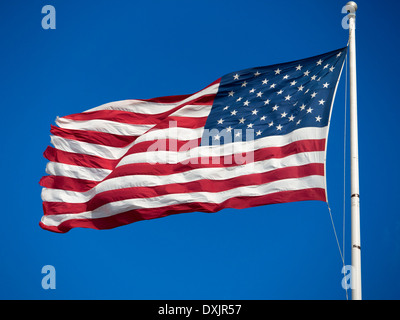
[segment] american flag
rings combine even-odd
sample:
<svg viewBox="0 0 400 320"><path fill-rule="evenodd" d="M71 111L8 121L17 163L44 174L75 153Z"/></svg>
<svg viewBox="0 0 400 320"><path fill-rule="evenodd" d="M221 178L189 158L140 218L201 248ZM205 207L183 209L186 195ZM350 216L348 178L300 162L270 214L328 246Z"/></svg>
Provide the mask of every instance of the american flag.
<svg viewBox="0 0 400 320"><path fill-rule="evenodd" d="M142 220L152 219L185 212L215 212L225 208L245 208L276 203L309 200L326 201L325 155L331 108L347 51L347 47L302 60L263 67L251 68L227 74L197 93L142 100L127 100L108 103L80 113L57 118L56 125L51 127L51 144L43 154L49 161L46 167L47 175L40 180L44 212L40 225L44 229L56 232L66 232L75 227L107 229Z"/></svg>

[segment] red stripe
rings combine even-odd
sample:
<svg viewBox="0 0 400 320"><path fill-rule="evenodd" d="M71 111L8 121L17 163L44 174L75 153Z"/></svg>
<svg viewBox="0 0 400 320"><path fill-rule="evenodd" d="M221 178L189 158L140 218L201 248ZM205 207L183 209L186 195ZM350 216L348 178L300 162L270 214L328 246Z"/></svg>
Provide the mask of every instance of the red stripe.
<svg viewBox="0 0 400 320"><path fill-rule="evenodd" d="M118 110L95 110L97 111L92 111L74 114L68 115L62 118L78 121L97 120L104 120L117 122L129 124L158 124L159 120L163 118L167 115L171 113L170 111L158 114L150 115Z"/></svg>
<svg viewBox="0 0 400 320"><path fill-rule="evenodd" d="M51 175L49 176L45 176L40 179L39 183L42 187L55 189L59 189L80 192L85 192L91 189L96 186L100 182L96 181L72 178L71 177L57 176Z"/></svg>
<svg viewBox="0 0 400 320"><path fill-rule="evenodd" d="M99 168L113 170L119 161L120 160L113 160L102 158L97 156L80 154L64 151L48 146L44 153L44 157L50 161L73 165L82 166L82 167Z"/></svg>
<svg viewBox="0 0 400 320"><path fill-rule="evenodd" d="M170 116L166 120L161 122L147 132L163 129L176 127L183 128L188 128L195 129L199 128L204 127L208 117L201 117L197 118L185 117Z"/></svg>
<svg viewBox="0 0 400 320"><path fill-rule="evenodd" d="M97 208L108 203L124 200L138 198L150 198L170 194L175 194L193 192L209 192L216 193L244 186L265 184L280 180L294 178L300 178L313 175L324 176L324 164L315 163L301 166L282 168L266 172L246 175L224 180L198 180L185 183L177 183L148 187L136 187L113 190L111 190L96 194L92 199L84 203L75 203L45 202L45 215L72 213L78 213L95 210Z"/></svg>
<svg viewBox="0 0 400 320"><path fill-rule="evenodd" d="M205 94L191 100L189 98L195 94L180 96L162 97L145 100L141 100L143 101L161 103L178 103L186 99L189 99L184 104L180 104L175 108L168 111L168 112L172 113L186 105L212 105L214 99L216 95L216 93L212 94ZM178 98L182 97L182 99Z"/></svg>
<svg viewBox="0 0 400 320"><path fill-rule="evenodd" d="M162 103L177 103L186 99L193 95L194 94L187 94L185 95L180 95L166 96L153 98L147 99L136 99L138 100L151 102Z"/></svg>
<svg viewBox="0 0 400 320"><path fill-rule="evenodd" d="M219 211L225 208L230 208L241 209L269 204L284 203L299 201L314 200L326 201L325 190L320 188L312 188L302 190L286 191L255 197L240 197L231 198L219 204L209 203L189 203L174 205L166 207L141 209L133 210L104 218L92 219L71 219L66 221L55 227L44 225L41 221L39 224L43 229L55 232L64 233L75 227L98 229L109 229L139 221L164 217L169 215L190 212L194 212L198 211L211 213Z"/></svg>

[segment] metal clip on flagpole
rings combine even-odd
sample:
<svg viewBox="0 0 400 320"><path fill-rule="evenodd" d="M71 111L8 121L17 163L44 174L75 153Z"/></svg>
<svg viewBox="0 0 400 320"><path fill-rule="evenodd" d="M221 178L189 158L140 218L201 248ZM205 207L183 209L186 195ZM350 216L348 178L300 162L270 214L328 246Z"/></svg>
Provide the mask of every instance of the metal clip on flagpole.
<svg viewBox="0 0 400 320"><path fill-rule="evenodd" d="M356 72L356 59L355 36L355 13L358 7L356 3L351 1L346 4L348 12L349 22L349 58L350 80L350 134L351 156L351 238L352 282L352 300L362 300L361 281L361 256L360 233L360 216L359 181L359 171L358 148L358 131L357 108L357 95Z"/></svg>

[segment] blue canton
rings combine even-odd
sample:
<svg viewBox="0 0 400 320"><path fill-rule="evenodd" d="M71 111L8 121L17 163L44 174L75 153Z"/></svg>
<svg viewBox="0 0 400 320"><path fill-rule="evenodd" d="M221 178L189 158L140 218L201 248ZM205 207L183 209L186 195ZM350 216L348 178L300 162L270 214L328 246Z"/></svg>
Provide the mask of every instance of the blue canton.
<svg viewBox="0 0 400 320"><path fill-rule="evenodd" d="M202 140L202 144L221 144L233 141L240 141L256 139L276 135L284 135L302 127L323 127L328 125L333 101L336 88L347 51L347 47L331 52L302 60L269 66L247 69L227 74L221 78L219 89L206 123Z"/></svg>

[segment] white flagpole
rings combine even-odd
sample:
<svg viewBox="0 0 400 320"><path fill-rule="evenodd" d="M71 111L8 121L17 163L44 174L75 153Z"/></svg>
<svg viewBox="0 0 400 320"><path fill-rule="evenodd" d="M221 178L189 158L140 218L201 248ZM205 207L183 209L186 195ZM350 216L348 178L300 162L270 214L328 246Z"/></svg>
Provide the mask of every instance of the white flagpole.
<svg viewBox="0 0 400 320"><path fill-rule="evenodd" d="M351 156L351 244L352 268L351 272L352 288L352 300L362 300L361 279L361 256L360 233L360 216L359 181L359 171L358 148L358 131L357 108L357 95L356 72L356 58L355 35L355 13L358 7L356 3L351 1L346 4L349 13L349 50L350 88L350 134Z"/></svg>

